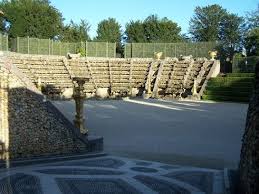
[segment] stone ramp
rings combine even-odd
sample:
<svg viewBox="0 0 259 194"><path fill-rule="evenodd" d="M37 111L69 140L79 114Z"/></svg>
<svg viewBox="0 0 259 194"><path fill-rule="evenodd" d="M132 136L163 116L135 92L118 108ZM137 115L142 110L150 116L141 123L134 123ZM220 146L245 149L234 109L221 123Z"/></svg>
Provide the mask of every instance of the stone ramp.
<svg viewBox="0 0 259 194"><path fill-rule="evenodd" d="M169 165L157 162L138 160L107 155L95 158L84 158L73 160L41 164L23 167L12 168L5 170L0 173L0 193L4 194L15 193L31 193L35 194L52 193L58 194L97 193L120 193L124 194L131 193L156 193L195 194L224 194L224 178L222 170L217 170L200 168L174 165Z"/></svg>

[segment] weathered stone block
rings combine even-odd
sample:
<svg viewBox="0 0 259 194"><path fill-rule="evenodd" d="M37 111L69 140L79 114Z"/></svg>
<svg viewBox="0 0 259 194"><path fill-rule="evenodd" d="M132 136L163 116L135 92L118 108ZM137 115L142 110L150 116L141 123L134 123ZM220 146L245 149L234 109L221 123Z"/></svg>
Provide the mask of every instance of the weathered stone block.
<svg viewBox="0 0 259 194"><path fill-rule="evenodd" d="M98 88L96 91L96 96L100 98L105 98L109 97L109 89L107 88Z"/></svg>

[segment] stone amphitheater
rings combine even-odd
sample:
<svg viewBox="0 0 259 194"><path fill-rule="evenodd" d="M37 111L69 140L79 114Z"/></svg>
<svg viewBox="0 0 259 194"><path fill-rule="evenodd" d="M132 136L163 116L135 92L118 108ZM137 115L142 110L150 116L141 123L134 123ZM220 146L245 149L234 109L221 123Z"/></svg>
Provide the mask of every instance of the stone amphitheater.
<svg viewBox="0 0 259 194"><path fill-rule="evenodd" d="M165 97L180 98L190 97L193 93L196 98L200 98L205 88L207 80L211 77L215 77L219 73L220 67L219 61L202 58L183 57L179 59L177 58L167 58L163 60L156 60L149 58L144 59L136 58L129 59L109 58L74 58L70 59L60 56L44 56L16 54L12 53L7 56L17 68L18 67L34 84L43 86L42 90L49 98L71 98L74 85L72 81L72 77L89 77L90 81L85 84L85 92L88 98L92 97L107 98L113 98L127 96L139 96L159 98Z"/></svg>
<svg viewBox="0 0 259 194"><path fill-rule="evenodd" d="M116 160L126 165L120 169L126 171L114 181L113 172L108 173L103 171L103 165L108 168L111 163L110 155L102 160L95 170L84 172L80 168L77 172L73 169L55 171L51 170L44 173L54 173L56 177L66 178L65 182L57 184L53 178L36 174L31 168L9 169L12 164L9 160L41 156L53 156L52 161L57 160L56 155L62 155L78 153L82 154L102 150L103 142L102 137L85 137L50 101L46 100L46 96L52 99L72 99L74 85L73 78L78 77L86 77L90 79L84 86L87 98L102 98L135 97L139 96L149 98L200 99L210 78L218 75L220 71L220 64L217 60L202 58L194 58L190 56L178 58L166 58L162 60L148 58L144 59L133 58L129 59L105 58L94 58L28 55L7 52L1 53L0 62L0 145L1 157L0 164L3 168L0 174L0 193L9 193L10 189L18 193L42 193L41 189L46 193L58 191L54 193L67 193L75 188L68 178L74 177L74 181L78 181L77 176L82 176L92 185L89 192L102 188L98 184L105 184L112 191L120 193L132 193L128 185L135 186L133 193L137 190L147 193L211 193L216 194L230 192L229 174L226 170L212 171L208 169L198 169L182 167L178 170L176 166L169 166L171 170L160 168L164 164L146 161L136 162L121 158ZM258 119L256 110L258 97L255 91L249 108L239 168L241 185L245 193L258 193L258 166L256 162L258 158L257 147L258 138L249 134L256 134L258 130L255 126ZM154 172L153 176L159 179L151 183L151 177L145 177L134 181L132 177L136 179L136 172L142 175ZM41 183L35 187L35 179L31 179L30 175L38 175ZM88 188L84 187L84 183L76 183L80 192ZM180 172L182 177L176 182L177 176L172 171ZM166 174L173 173L171 181L162 175ZM97 163L94 159L77 165ZM121 179L130 180L127 184L120 184ZM189 170L194 170L196 174L185 173ZM14 161L15 166L24 161ZM142 167L148 164L154 168ZM66 187L67 183L72 184L71 188ZM258 64L256 81L258 83ZM212 177L205 174L214 173ZM97 178L91 179L94 174ZM21 185L16 183L22 180ZM99 192L105 193L106 189ZM135 167L135 163L141 166ZM64 173L64 177L58 175ZM80 157L85 158L84 154ZM101 177L99 172L103 173ZM252 150L253 154L248 151ZM33 161L29 160L29 164Z"/></svg>

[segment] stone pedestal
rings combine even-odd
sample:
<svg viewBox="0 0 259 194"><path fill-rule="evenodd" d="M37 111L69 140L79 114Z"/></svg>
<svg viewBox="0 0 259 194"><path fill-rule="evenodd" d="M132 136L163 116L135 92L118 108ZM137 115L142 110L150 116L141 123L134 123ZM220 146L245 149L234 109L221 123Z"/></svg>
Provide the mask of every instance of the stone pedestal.
<svg viewBox="0 0 259 194"><path fill-rule="evenodd" d="M84 116L84 112L83 110L84 106L84 101L86 97L86 95L84 92L84 85L86 81L89 81L89 78L75 77L74 76L73 81L76 82L75 85L74 90L73 97L75 101L76 107L76 113L75 117L74 124L79 130L79 131L81 134L88 135L88 132L85 126L84 125L84 120L85 122Z"/></svg>

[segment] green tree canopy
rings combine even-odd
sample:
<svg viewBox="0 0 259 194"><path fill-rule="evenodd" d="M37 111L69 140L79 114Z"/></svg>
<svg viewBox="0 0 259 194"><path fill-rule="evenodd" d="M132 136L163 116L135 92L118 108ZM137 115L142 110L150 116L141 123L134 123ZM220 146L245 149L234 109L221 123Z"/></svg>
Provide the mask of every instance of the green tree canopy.
<svg viewBox="0 0 259 194"><path fill-rule="evenodd" d="M232 61L232 57L233 57L235 52L241 50L242 44L241 46L242 40L242 30L243 18L238 16L239 15L227 13L222 19L219 33L219 40L221 41L222 45L223 52L225 57L229 57Z"/></svg>
<svg viewBox="0 0 259 194"><path fill-rule="evenodd" d="M78 24L74 23L71 19L70 24L66 25L62 28L62 30L60 38L62 41L71 42L88 41L90 40L89 34L88 33L90 29L90 26L86 20L81 20L80 24Z"/></svg>
<svg viewBox="0 0 259 194"><path fill-rule="evenodd" d="M190 23L189 31L195 41L215 41L220 39L219 35L221 26L222 19L226 16L227 12L227 11L220 6L216 4L212 5L206 6L205 7L201 7L199 6L195 8L193 18L191 18Z"/></svg>
<svg viewBox="0 0 259 194"><path fill-rule="evenodd" d="M219 56L223 64L225 64L227 57L231 62L235 53L240 51L242 47L243 18L235 14L230 13L219 5L215 4L214 5L210 5L203 7L196 7L194 12L195 12L193 17L190 21L189 33L190 33L194 41L216 41L220 43L217 49L219 52Z"/></svg>
<svg viewBox="0 0 259 194"><path fill-rule="evenodd" d="M130 21L130 22L126 24L126 31L125 31L127 42L146 42L145 33L144 29L143 22L139 20L135 21Z"/></svg>
<svg viewBox="0 0 259 194"><path fill-rule="evenodd" d="M247 23L247 29L251 29L258 28L259 24L259 5L258 3L257 9L248 13L247 18L246 25Z"/></svg>
<svg viewBox="0 0 259 194"><path fill-rule="evenodd" d="M113 18L110 18L103 20L98 24L97 31L97 35L95 39L97 41L107 42L111 42L115 43L116 41L116 52L122 54L123 50L122 52L121 37L122 37L121 28L120 24Z"/></svg>
<svg viewBox="0 0 259 194"><path fill-rule="evenodd" d="M117 19L111 18L107 18L109 19L102 20L98 25L97 31L97 35L95 39L95 40L100 41L111 42L115 42L119 43L121 40L121 32L120 28L121 28L120 24L115 20Z"/></svg>
<svg viewBox="0 0 259 194"><path fill-rule="evenodd" d="M246 18L246 27L244 44L247 52L248 57L249 56L255 55L259 56L259 4L256 10L249 13Z"/></svg>
<svg viewBox="0 0 259 194"><path fill-rule="evenodd" d="M2 22L2 30L7 33L8 33L10 37L23 36L29 36L41 38L53 38L59 34L62 27L62 15L55 7L51 6L49 0L4 0L0 2L0 9L5 13L5 18Z"/></svg>
<svg viewBox="0 0 259 194"><path fill-rule="evenodd" d="M250 30L245 38L245 46L247 51L247 55L249 56L253 56L254 55L259 56L259 28L252 28L254 29Z"/></svg>
<svg viewBox="0 0 259 194"><path fill-rule="evenodd" d="M159 16L154 15L150 15L143 21L130 21L132 22L126 24L126 29L125 34L127 38L127 42L156 42L160 43L167 42L178 42L183 40L183 39L180 34L181 28L174 22L165 17L161 19L157 17Z"/></svg>

